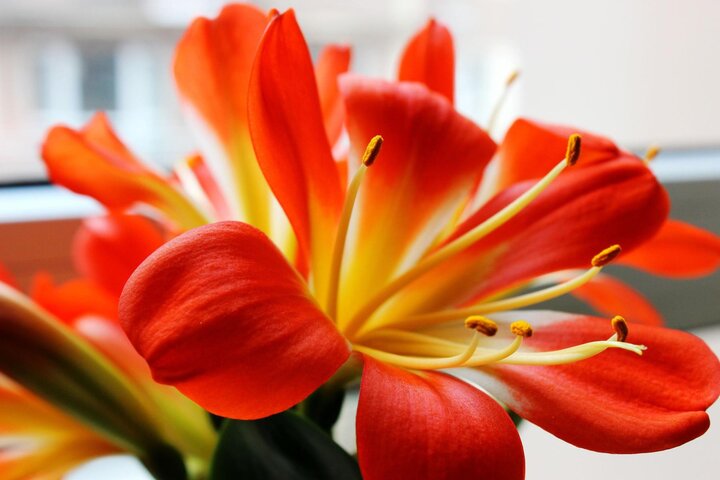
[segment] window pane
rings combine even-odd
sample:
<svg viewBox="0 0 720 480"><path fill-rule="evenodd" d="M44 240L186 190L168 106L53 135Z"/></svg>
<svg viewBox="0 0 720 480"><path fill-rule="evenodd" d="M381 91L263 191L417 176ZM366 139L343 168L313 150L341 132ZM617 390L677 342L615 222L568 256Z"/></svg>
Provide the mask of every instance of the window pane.
<svg viewBox="0 0 720 480"><path fill-rule="evenodd" d="M116 106L116 71L115 50L113 45L93 44L82 45L80 49L82 66L82 108L87 111L102 110L114 110Z"/></svg>

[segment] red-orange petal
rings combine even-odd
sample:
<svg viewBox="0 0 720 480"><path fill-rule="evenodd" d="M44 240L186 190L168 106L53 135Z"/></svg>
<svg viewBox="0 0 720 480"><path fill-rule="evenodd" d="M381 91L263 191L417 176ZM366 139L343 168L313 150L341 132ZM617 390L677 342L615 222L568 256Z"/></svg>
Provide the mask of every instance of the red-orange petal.
<svg viewBox="0 0 720 480"><path fill-rule="evenodd" d="M264 234L249 225L237 222L220 222L193 230L167 243L148 258L135 272L125 287L120 302L121 322L135 348L148 361L154 377L159 382L173 385L207 410L226 417L245 419L259 418L285 410L302 400L331 376L349 355L348 345L332 323L316 306L303 281Z"/></svg>
<svg viewBox="0 0 720 480"><path fill-rule="evenodd" d="M720 237L710 232L686 223L674 220L668 220L654 237L638 248L620 257L620 263L647 271L654 274L680 278L691 278L710 274L720 267Z"/></svg>
<svg viewBox="0 0 720 480"><path fill-rule="evenodd" d="M328 45L320 53L315 66L315 72L324 123L330 145L335 145L339 140L345 118L344 106L338 85L338 77L349 70L351 51L348 46L340 45Z"/></svg>
<svg viewBox="0 0 720 480"><path fill-rule="evenodd" d="M608 350L592 358L566 365L544 366L500 365L489 370L505 387L491 381L487 385L492 393L523 417L562 439L582 448L611 453L641 453L673 448L697 437L708 429L709 419L705 411L720 395L720 364L714 353L698 338L685 332L637 324L630 327L628 341L649 347L641 356L622 350ZM607 319L542 312L535 316L531 313L525 317L533 326L533 336L525 341L526 347L540 351L562 348L608 337L610 327Z"/></svg>
<svg viewBox="0 0 720 480"><path fill-rule="evenodd" d="M94 315L117 321L117 297L93 282L85 279L75 279L59 284L55 284L50 274L41 272L34 277L30 296L37 304L69 325L73 325L77 319L85 315Z"/></svg>
<svg viewBox="0 0 720 480"><path fill-rule="evenodd" d="M73 257L78 271L88 278L96 282L118 298L125 283L137 266L150 254L164 243L165 239L156 225L145 217L134 215L115 214L85 219L75 236L73 246Z"/></svg>
<svg viewBox="0 0 720 480"><path fill-rule="evenodd" d="M206 222L190 202L166 179L151 171L132 155L114 133L106 116L99 112L80 131L63 126L56 126L49 131L42 149L42 155L51 181L75 192L93 197L111 210L124 210L140 204L145 204L156 208L167 215L168 220L183 228L190 228Z"/></svg>
<svg viewBox="0 0 720 480"><path fill-rule="evenodd" d="M647 325L662 326L664 322L661 315L644 296L624 283L610 276L601 274L588 283L573 291L572 294L592 307L597 312L610 317L620 314L627 320L633 323L641 323Z"/></svg>
<svg viewBox="0 0 720 480"><path fill-rule="evenodd" d="M620 156L622 151L609 139L571 127L547 124L522 118L515 121L508 130L498 149L497 166L497 175L491 187L493 193L506 188L515 183L542 177L566 155L568 137L576 132L582 134L582 147L577 167L585 166L598 162L610 160Z"/></svg>
<svg viewBox="0 0 720 480"><path fill-rule="evenodd" d="M406 46L402 55L398 75L399 81L409 81L422 83L432 90L444 96L452 103L454 99L454 76L455 64L453 40L448 28L434 19L430 19L424 27L412 37Z"/></svg>
<svg viewBox="0 0 720 480"><path fill-rule="evenodd" d="M519 281L543 274L566 269L589 267L593 256L610 245L619 244L627 250L631 250L653 236L665 220L669 209L667 193L645 166L633 159L620 159L588 168L567 171L533 202L502 227L468 250L467 254L475 258L485 249L499 248L503 253L497 258L497 269L482 290L489 292L497 288L508 287ZM534 182L530 181L515 185L498 195L460 227L456 235L490 216L530 187Z"/></svg>
<svg viewBox="0 0 720 480"><path fill-rule="evenodd" d="M497 480L519 480L524 478L524 454L518 433L508 415L496 401L472 386L446 374L434 372L415 373L382 363L365 356L357 417L358 456L363 476L367 480L379 480L404 478L418 480L452 480L462 478L477 478Z"/></svg>
<svg viewBox="0 0 720 480"><path fill-rule="evenodd" d="M340 214L344 195L325 131L315 77L309 51L295 18L295 13L291 10L272 19L260 44L250 81L248 112L253 143L259 164L271 188L288 217L306 257L311 261L316 275L324 275L331 253L328 246L333 244L337 219Z"/></svg>
<svg viewBox="0 0 720 480"><path fill-rule="evenodd" d="M377 159L368 170L359 193L356 211L357 225L352 261L346 270L353 285L343 290L348 293L341 303L341 310L362 301L361 296L353 294L359 288L367 294L386 283L402 264L412 264L437 238L479 180L485 166L495 152L495 144L482 129L455 111L447 100L419 85L411 83L393 83L348 75L341 79L341 87L346 99L348 129L351 142L351 161L358 162L369 140L379 133L384 139L382 149Z"/></svg>
<svg viewBox="0 0 720 480"><path fill-rule="evenodd" d="M178 44L173 65L176 83L183 99L191 103L210 125L223 143L229 143L237 128L247 128L247 96L250 73L260 39L268 21L267 16L255 6L243 4L233 4L225 7L215 20L201 17L194 20Z"/></svg>
<svg viewBox="0 0 720 480"><path fill-rule="evenodd" d="M195 20L185 33L177 47L174 64L175 78L184 107L208 164L232 211L232 218L241 219L271 234L271 192L257 164L248 128L248 93L250 77L258 46L269 20L263 12L251 5L232 4L223 8L216 19L200 18Z"/></svg>

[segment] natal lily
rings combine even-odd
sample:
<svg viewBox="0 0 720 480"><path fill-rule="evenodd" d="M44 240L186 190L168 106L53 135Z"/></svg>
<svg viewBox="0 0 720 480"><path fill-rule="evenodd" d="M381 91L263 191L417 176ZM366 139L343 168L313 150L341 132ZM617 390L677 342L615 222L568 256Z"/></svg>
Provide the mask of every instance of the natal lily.
<svg viewBox="0 0 720 480"><path fill-rule="evenodd" d="M136 352L117 323L118 296L127 277L145 257L165 241L149 221L141 217L115 215L85 221L76 238L76 259L87 276L57 285L46 275L37 275L32 291L32 301L6 283L0 284L0 329L3 333L3 353L0 357L0 370L28 389L4 380L0 384L0 442L3 446L0 465L3 478L47 478L55 478L82 462L101 455L126 452L139 456L156 475L178 475L163 470L163 463L173 464L162 450L168 445L181 453L191 474L201 473L210 457L215 436L205 412L175 390L154 382L144 361Z"/></svg>
<svg viewBox="0 0 720 480"><path fill-rule="evenodd" d="M353 176L346 189L330 149L308 50L292 12L273 16L261 40L249 82L248 111L251 136L259 167L291 224L309 271L298 272L261 230L242 222L223 222L197 228L166 243L137 269L122 292L120 318L132 343L148 362L156 380L171 384L210 411L231 418L254 419L295 406L326 381L352 356L363 361L357 424L359 461L365 478L523 478L523 449L511 420L498 403L481 390L437 370L468 366L475 380L514 411L575 445L607 452L645 452L677 446L703 433L709 424L706 409L720 393L720 364L705 345L690 334L640 325L630 328L620 316L609 320L543 311L515 311L573 289L595 276L624 247L629 251L653 237L666 219L667 196L643 162L631 157L572 166L582 156L579 136L565 137L563 151L538 179L518 179L463 216L469 202L483 183L483 173L496 148L489 136L454 110L446 95L438 95L419 83L391 83L346 76L340 83L350 141L349 169ZM586 272L556 287L520 295L515 290L546 274L585 267ZM533 162L532 148L516 157Z"/></svg>

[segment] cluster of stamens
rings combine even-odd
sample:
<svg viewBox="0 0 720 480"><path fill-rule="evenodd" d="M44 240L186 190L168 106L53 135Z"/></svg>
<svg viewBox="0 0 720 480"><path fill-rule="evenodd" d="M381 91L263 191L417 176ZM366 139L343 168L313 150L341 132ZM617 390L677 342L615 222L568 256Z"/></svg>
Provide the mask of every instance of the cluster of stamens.
<svg viewBox="0 0 720 480"><path fill-rule="evenodd" d="M422 259L414 266L391 281L348 318L337 318L339 282L347 232L355 201L364 176L377 157L383 140L379 135L371 140L362 158L362 163L349 184L345 203L339 224L330 273L327 313L336 320L340 329L353 343L353 349L387 362L406 368L423 370L462 367L474 367L496 363L548 365L569 363L591 357L609 348L622 348L641 355L645 347L626 343L629 328L621 316L613 317L611 324L614 334L606 340L590 342L554 351L518 351L524 340L533 335L533 327L524 320L513 321L508 327L513 339L501 348L488 348L481 345L481 339L495 336L500 330L498 323L485 315L526 307L566 294L590 281L622 251L619 245L610 246L593 257L589 270L571 279L536 291L498 300L482 302L465 307L424 313L396 319L381 318L376 315L380 307L411 283L447 260L471 246L507 222L534 200L566 168L577 163L581 149L581 137L575 133L569 137L565 157L544 177L528 190L487 220L459 237L443 245ZM448 337L435 333L427 333L427 329L455 324L460 318L465 318L464 326L474 332L468 343L457 340L457 335ZM495 347L500 340L493 340Z"/></svg>

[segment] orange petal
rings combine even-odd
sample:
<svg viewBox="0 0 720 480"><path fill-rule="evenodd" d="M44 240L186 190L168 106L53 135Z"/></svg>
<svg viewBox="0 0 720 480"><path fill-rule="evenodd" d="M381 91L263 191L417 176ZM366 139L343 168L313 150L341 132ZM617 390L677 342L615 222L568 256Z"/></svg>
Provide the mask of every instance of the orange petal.
<svg viewBox="0 0 720 480"><path fill-rule="evenodd" d="M342 208L343 194L340 181L324 128L318 92L309 51L295 18L295 13L291 10L273 18L262 39L250 82L249 107L250 128L259 164L266 178L292 225L304 254L312 263L313 282L318 293L324 291L322 278L327 275L335 233L335 227Z"/></svg>
<svg viewBox="0 0 720 480"><path fill-rule="evenodd" d="M720 267L720 237L710 232L686 223L674 220L668 220L654 237L636 249L620 257L621 263L659 275L680 278L691 278L710 274Z"/></svg>
<svg viewBox="0 0 720 480"><path fill-rule="evenodd" d="M590 305L599 313L609 317L620 314L630 322L659 326L664 324L662 316L644 296L621 281L607 275L601 274L588 283L573 291L573 295Z"/></svg>
<svg viewBox="0 0 720 480"><path fill-rule="evenodd" d="M582 136L582 147L577 167L587 166L593 163L614 159L622 153L612 141L603 137L571 127L547 124L522 118L515 121L508 130L498 150L498 156L495 161L497 169L492 185L488 187L491 193L495 193L517 182L543 177L565 155L569 136L579 132Z"/></svg>
<svg viewBox="0 0 720 480"><path fill-rule="evenodd" d="M126 281L134 270L147 256L164 243L165 239L154 223L142 216L118 214L111 214L106 216L85 219L75 236L73 246L73 256L78 271L104 288L118 299Z"/></svg>
<svg viewBox="0 0 720 480"><path fill-rule="evenodd" d="M180 228L191 228L205 223L205 219L189 201L167 180L151 171L137 160L117 138L104 114L98 113L80 131L61 126L53 127L48 133L43 146L42 153L51 181L75 192L93 197L111 210L124 210L140 204L156 207Z"/></svg>
<svg viewBox="0 0 720 480"><path fill-rule="evenodd" d="M68 325L73 325L76 320L85 315L96 315L111 319L117 320L117 296L111 294L96 283L83 279L76 279L57 285L53 281L49 273L39 273L34 277L31 292L32 299L39 305L60 319Z"/></svg>
<svg viewBox="0 0 720 480"><path fill-rule="evenodd" d="M318 308L308 293L304 282L265 235L251 226L238 222L220 222L193 230L165 244L139 267L128 282L121 298L120 311L123 326L135 348L147 361L156 380L174 386L209 411L228 417L244 419L261 418L284 410L301 401L330 377L349 355L348 345L332 323Z"/></svg>
<svg viewBox="0 0 720 480"><path fill-rule="evenodd" d="M233 4L224 7L216 19L197 18L187 30L177 46L174 64L174 75L184 105L197 134L203 154L216 180L233 210L233 217L249 222L269 234L271 226L270 207L271 193L257 164L248 131L248 88L251 70L260 40L268 22L268 16L252 5Z"/></svg>
<svg viewBox="0 0 720 480"><path fill-rule="evenodd" d="M562 439L579 447L607 453L636 453L651 452L675 447L696 438L707 430L710 419L705 411L720 395L720 364L715 354L698 338L688 333L657 327L636 324L630 327L628 341L648 346L641 356L618 349L607 350L596 356L573 364L548 366L498 365L485 370L495 377L486 383L481 378L478 383L523 417ZM556 312L525 312L524 316L533 326L533 335L524 342L523 348L539 351L558 349L606 338L610 327L607 319L563 314Z"/></svg>
<svg viewBox="0 0 720 480"><path fill-rule="evenodd" d="M430 372L415 373L385 364L365 356L357 417L358 458L365 480L405 479L422 480L451 480L463 478L480 478L498 480L522 480L524 476L524 456L520 438L509 416L498 403L483 392L458 379L442 373Z"/></svg>
<svg viewBox="0 0 720 480"><path fill-rule="evenodd" d="M229 143L238 128L247 128L247 90L251 68L261 36L268 22L267 16L257 8L251 5L236 4L226 6L215 19L200 17L195 19L178 44L175 54L174 69L176 83L183 99L191 104L206 120L224 143Z"/></svg>
<svg viewBox="0 0 720 480"><path fill-rule="evenodd" d="M345 118L344 107L338 86L338 77L349 69L351 51L349 47L341 45L328 45L321 52L315 66L315 73L317 80L320 101L325 127L330 145L335 145L339 140Z"/></svg>
<svg viewBox="0 0 720 480"><path fill-rule="evenodd" d="M401 59L398 75L399 81L409 81L422 83L430 89L444 96L452 103L454 99L454 49L452 36L447 28L442 24L431 18L424 28L415 34L406 46Z"/></svg>

